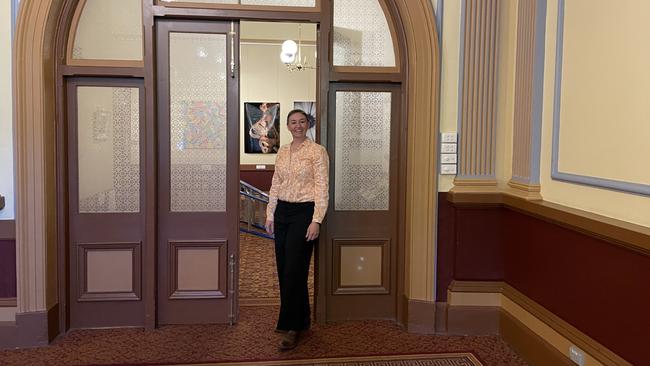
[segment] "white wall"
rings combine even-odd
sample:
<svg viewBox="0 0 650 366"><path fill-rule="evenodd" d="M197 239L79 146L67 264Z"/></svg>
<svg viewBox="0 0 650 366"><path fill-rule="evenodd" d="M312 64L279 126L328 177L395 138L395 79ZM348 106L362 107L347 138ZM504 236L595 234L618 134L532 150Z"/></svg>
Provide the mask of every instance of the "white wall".
<svg viewBox="0 0 650 366"><path fill-rule="evenodd" d="M0 211L0 219L14 219L14 190L13 141L12 115L13 115L12 97L11 62L11 1L1 1L0 4L0 194L5 195L6 204L5 208Z"/></svg>
<svg viewBox="0 0 650 366"><path fill-rule="evenodd" d="M308 70L296 72L289 72L284 64L280 62L281 43L284 39L293 38L297 43L297 25L282 23L242 22L241 31L242 42L241 46L240 135L240 164L264 164L271 165L275 163L276 154L244 154L244 102L280 102L280 145L291 143L291 136L286 127L286 117L288 112L293 109L293 101L316 101L316 70ZM316 33L316 25L302 24L302 40L308 40L313 43ZM314 55L315 47L302 45L303 55L307 56L309 64L316 66Z"/></svg>

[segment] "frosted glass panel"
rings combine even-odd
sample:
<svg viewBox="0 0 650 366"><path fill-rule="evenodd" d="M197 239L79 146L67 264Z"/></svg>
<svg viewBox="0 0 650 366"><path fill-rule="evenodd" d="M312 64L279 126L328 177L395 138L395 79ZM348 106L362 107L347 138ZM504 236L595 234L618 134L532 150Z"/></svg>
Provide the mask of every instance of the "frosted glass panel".
<svg viewBox="0 0 650 366"><path fill-rule="evenodd" d="M170 33L170 169L171 211L226 211L226 81L227 77L226 38L225 34Z"/></svg>
<svg viewBox="0 0 650 366"><path fill-rule="evenodd" d="M78 149L79 213L140 212L140 157L139 130L140 126L139 105L139 88L99 87L83 86L77 88Z"/></svg>
<svg viewBox="0 0 650 366"><path fill-rule="evenodd" d="M142 25L142 7L141 0L87 0L81 15L74 40L72 59L127 60L143 60Z"/></svg>
<svg viewBox="0 0 650 366"><path fill-rule="evenodd" d="M395 67L395 57L392 38L386 17L378 0L334 0L333 61L335 66L358 66L381 67Z"/></svg>
<svg viewBox="0 0 650 366"><path fill-rule="evenodd" d="M342 211L373 211L389 209L389 170L390 148L391 114L391 92L336 92L335 189L335 210Z"/></svg>

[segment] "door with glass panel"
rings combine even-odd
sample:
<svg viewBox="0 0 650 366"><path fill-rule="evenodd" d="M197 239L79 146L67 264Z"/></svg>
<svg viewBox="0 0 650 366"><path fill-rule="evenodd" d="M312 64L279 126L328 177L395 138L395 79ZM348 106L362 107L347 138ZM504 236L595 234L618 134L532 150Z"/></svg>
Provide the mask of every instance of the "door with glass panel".
<svg viewBox="0 0 650 366"><path fill-rule="evenodd" d="M398 176L400 148L399 139L399 86L392 85L352 84L333 84L330 89L330 120L328 124L328 149L330 156L330 203L327 215L325 240L327 244L326 262L327 270L326 318L330 320L368 318L397 318L396 284L398 243L397 219L398 215Z"/></svg>
<svg viewBox="0 0 650 366"><path fill-rule="evenodd" d="M69 234L68 258L69 262L69 300L70 328L129 326L144 326L144 308L142 292L142 249L144 238L144 183L143 174L145 163L143 143L143 121L144 91L142 80L134 79L127 80L110 78L80 78L67 80L67 143Z"/></svg>
<svg viewBox="0 0 650 366"><path fill-rule="evenodd" d="M238 23L205 21L163 21L156 22L157 33L158 149L158 227L157 309L158 324L222 323L237 321L237 285L239 160L238 105Z"/></svg>

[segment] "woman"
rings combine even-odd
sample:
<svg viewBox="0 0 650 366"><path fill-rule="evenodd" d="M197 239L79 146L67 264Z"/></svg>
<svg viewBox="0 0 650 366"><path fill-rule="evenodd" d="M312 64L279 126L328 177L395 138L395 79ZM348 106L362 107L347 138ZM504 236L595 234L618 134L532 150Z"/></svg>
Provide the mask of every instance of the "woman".
<svg viewBox="0 0 650 366"><path fill-rule="evenodd" d="M314 244L319 235L321 223L326 213L328 204L329 160L326 150L306 137L309 126L307 114L301 110L294 110L288 113L287 126L294 140L289 144L284 145L278 150L267 210L266 229L268 233L275 235L275 250L280 289L281 306L276 331L284 334L279 346L281 350L288 350L296 347L301 331L307 330L310 325L310 308L307 281L310 262Z"/></svg>

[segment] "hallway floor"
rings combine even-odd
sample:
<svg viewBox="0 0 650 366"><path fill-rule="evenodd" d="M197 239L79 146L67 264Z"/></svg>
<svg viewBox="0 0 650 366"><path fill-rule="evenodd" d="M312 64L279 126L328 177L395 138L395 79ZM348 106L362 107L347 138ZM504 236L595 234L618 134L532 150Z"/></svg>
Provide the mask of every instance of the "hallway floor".
<svg viewBox="0 0 650 366"><path fill-rule="evenodd" d="M220 325L166 326L147 333L141 329L117 329L75 330L56 340L48 347L7 351L0 351L0 365L6 366L41 365L149 365L184 364L208 362L313 358L381 354L404 354L450 352L472 352L486 366L526 366L525 362L520 358L497 336L441 336L410 334L391 321L368 320L315 324L296 349L285 352L278 351L277 347L280 337L274 330L277 307L272 306L242 307L239 322L236 326Z"/></svg>

